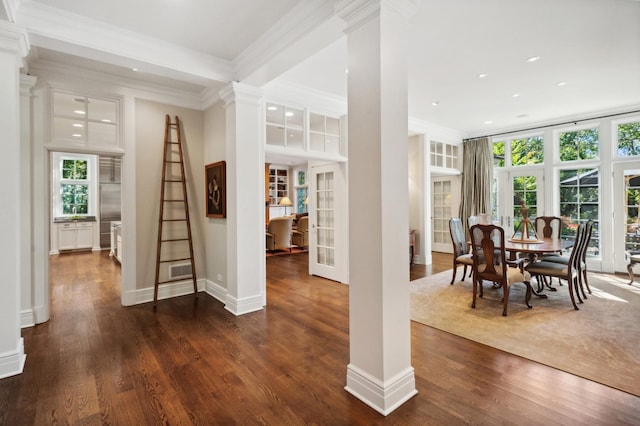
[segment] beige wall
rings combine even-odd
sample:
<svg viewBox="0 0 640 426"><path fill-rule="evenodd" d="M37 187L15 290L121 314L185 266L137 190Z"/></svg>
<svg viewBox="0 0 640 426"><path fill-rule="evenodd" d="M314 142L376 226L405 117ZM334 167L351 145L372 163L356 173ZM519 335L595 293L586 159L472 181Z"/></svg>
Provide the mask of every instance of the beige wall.
<svg viewBox="0 0 640 426"><path fill-rule="evenodd" d="M135 223L137 230L137 274L136 287L140 289L154 286L157 245L157 237L162 171L163 148L165 124L165 116L169 114L173 123L176 115L180 118L182 130L182 139L185 161L185 170L197 279L206 278L206 266L204 261L205 245L204 166L204 114L200 111L166 105L138 99L135 106L136 168L136 191L137 197L135 209L136 215Z"/></svg>
<svg viewBox="0 0 640 426"><path fill-rule="evenodd" d="M218 285L225 288L227 287L227 276L226 271L227 253L226 249L227 241L227 219L215 218L205 218L205 245L207 278ZM223 103L221 101L204 112L204 154L205 164L226 160L226 134L225 119L226 115Z"/></svg>

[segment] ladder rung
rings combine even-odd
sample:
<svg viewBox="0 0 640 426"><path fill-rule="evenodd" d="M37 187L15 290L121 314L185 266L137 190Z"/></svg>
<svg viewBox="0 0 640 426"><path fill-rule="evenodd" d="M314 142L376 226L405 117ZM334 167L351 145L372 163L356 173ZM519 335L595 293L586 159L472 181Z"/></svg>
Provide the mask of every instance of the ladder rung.
<svg viewBox="0 0 640 426"><path fill-rule="evenodd" d="M164 202L185 202L185 200L183 199L173 199L169 200L164 200Z"/></svg>
<svg viewBox="0 0 640 426"><path fill-rule="evenodd" d="M188 219L162 219L162 221L167 222L181 221L185 221Z"/></svg>
<svg viewBox="0 0 640 426"><path fill-rule="evenodd" d="M192 260L188 257L186 258L174 259L164 260L160 260L160 263L167 263L181 261L188 260Z"/></svg>
<svg viewBox="0 0 640 426"><path fill-rule="evenodd" d="M183 182L183 180L164 180L164 182Z"/></svg>
<svg viewBox="0 0 640 426"><path fill-rule="evenodd" d="M172 161L168 160L164 162L169 163L174 163L178 164L182 162L178 161Z"/></svg>
<svg viewBox="0 0 640 426"><path fill-rule="evenodd" d="M161 240L161 242L169 242L184 241L188 241L188 238L182 238L178 239L173 239Z"/></svg>
<svg viewBox="0 0 640 426"><path fill-rule="evenodd" d="M179 144L179 142L170 141L166 141L167 144Z"/></svg>
<svg viewBox="0 0 640 426"><path fill-rule="evenodd" d="M185 278L176 279L165 281L160 281L156 284L160 284L176 282L183 281L190 279L191 279L194 277L191 275L187 276L183 277Z"/></svg>

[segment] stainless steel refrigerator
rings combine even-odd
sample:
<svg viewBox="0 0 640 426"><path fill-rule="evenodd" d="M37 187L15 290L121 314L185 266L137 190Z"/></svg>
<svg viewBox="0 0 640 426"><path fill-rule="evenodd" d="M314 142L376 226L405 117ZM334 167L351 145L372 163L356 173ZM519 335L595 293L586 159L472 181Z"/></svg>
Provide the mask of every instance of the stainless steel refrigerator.
<svg viewBox="0 0 640 426"><path fill-rule="evenodd" d="M100 204L100 245L102 249L110 248L110 243L111 221L121 221L121 160L119 157L99 156Z"/></svg>

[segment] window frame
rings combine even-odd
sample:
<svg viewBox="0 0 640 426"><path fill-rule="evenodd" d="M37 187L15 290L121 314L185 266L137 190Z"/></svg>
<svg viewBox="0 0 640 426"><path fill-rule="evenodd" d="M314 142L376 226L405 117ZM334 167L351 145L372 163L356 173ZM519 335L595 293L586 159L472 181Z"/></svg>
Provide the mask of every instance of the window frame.
<svg viewBox="0 0 640 426"><path fill-rule="evenodd" d="M76 153L58 152L52 152L52 209L54 218L63 218L96 216L98 202L97 179L98 181L97 159L97 155ZM62 185L87 185L87 213L63 213ZM62 177L63 164L64 160L87 161L87 180L71 179L66 179Z"/></svg>

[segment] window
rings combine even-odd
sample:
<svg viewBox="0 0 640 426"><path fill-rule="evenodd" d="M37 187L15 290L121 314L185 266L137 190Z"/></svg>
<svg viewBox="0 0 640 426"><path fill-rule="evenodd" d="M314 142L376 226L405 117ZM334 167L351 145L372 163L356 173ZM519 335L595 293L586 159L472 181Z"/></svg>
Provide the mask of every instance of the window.
<svg viewBox="0 0 640 426"><path fill-rule="evenodd" d="M640 121L619 124L617 130L617 149L618 157L628 157L640 155Z"/></svg>
<svg viewBox="0 0 640 426"><path fill-rule="evenodd" d="M431 165L437 167L456 169L458 168L458 146L431 140L430 143Z"/></svg>
<svg viewBox="0 0 640 426"><path fill-rule="evenodd" d="M574 239L579 225L591 219L594 223L591 241L588 252L589 255L599 255L599 234L598 230L599 214L599 169L593 168L591 169L564 169L559 171L560 175L560 214L563 219L563 226L561 234L563 238Z"/></svg>
<svg viewBox="0 0 640 426"><path fill-rule="evenodd" d="M89 193L87 181L88 177L87 173L88 167L88 160L62 159L62 174L60 182L62 209L62 215L82 214L86 215L88 212L88 193Z"/></svg>
<svg viewBox="0 0 640 426"><path fill-rule="evenodd" d="M95 188L96 184L96 161L93 155L53 153L53 183L54 217L61 217L94 215L96 210Z"/></svg>
<svg viewBox="0 0 640 426"><path fill-rule="evenodd" d="M598 128L591 128L580 130L560 133L559 141L560 143L560 161L566 161L599 159L599 137Z"/></svg>
<svg viewBox="0 0 640 426"><path fill-rule="evenodd" d="M494 167L505 167L505 141L498 141L493 143L493 163Z"/></svg>
<svg viewBox="0 0 640 426"><path fill-rule="evenodd" d="M308 211L308 195L307 174L306 170L296 170L295 192L296 196L295 202L296 208L296 213L304 213Z"/></svg>
<svg viewBox="0 0 640 426"><path fill-rule="evenodd" d="M544 141L542 136L535 136L533 137L511 140L511 162L513 166L540 164L544 162ZM495 158L495 143L494 145L494 160ZM504 146L502 153L504 159Z"/></svg>

